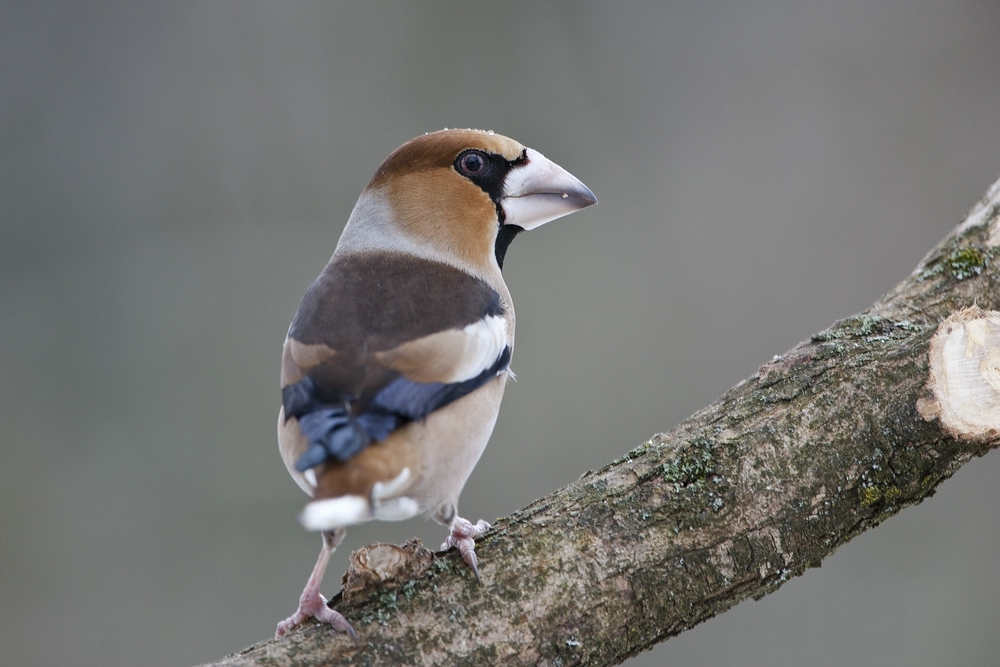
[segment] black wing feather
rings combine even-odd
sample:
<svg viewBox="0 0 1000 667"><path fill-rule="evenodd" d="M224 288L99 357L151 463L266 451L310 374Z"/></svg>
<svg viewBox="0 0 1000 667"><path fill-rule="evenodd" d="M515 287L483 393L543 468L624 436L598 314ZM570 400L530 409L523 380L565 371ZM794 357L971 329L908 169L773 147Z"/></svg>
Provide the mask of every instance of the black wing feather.
<svg viewBox="0 0 1000 667"><path fill-rule="evenodd" d="M499 374L509 369L512 349L507 345L492 365L475 377L456 383L420 383L399 376L379 391L361 414L352 414L349 403L331 404L321 402L319 389L309 376L282 390L286 418L298 417L300 428L311 445L296 463L296 469L303 471L329 461L345 461L357 454L374 441L382 441L393 431L407 423L421 420L433 412L471 393Z"/></svg>

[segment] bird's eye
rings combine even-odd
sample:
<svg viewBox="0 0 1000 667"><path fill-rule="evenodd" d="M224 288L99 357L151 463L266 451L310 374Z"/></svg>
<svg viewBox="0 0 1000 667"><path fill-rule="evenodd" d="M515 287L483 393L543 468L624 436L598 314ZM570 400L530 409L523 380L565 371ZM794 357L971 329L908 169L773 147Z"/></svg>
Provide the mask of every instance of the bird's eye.
<svg viewBox="0 0 1000 667"><path fill-rule="evenodd" d="M487 165L486 157L481 152L472 150L462 154L458 159L458 168L461 173L467 176L477 176L483 173Z"/></svg>

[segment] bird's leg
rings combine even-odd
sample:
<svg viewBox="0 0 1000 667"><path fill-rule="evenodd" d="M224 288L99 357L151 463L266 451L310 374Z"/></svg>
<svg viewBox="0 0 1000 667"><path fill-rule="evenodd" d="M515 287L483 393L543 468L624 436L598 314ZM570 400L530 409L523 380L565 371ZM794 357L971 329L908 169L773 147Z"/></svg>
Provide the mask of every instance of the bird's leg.
<svg viewBox="0 0 1000 667"><path fill-rule="evenodd" d="M481 583L477 558L475 551L475 539L483 534L490 528L490 524L483 520L479 520L474 526L469 520L456 515L451 521L450 534L441 547L442 552L456 546L465 561L471 567L477 582Z"/></svg>
<svg viewBox="0 0 1000 667"><path fill-rule="evenodd" d="M349 634L355 644L359 644L356 632L343 615L327 606L327 600L320 592L322 582L330 557L346 534L346 528L338 528L332 531L322 532L323 545L317 561L301 595L297 611L291 616L278 623L274 638L279 638L312 617L322 623L327 623L337 630Z"/></svg>

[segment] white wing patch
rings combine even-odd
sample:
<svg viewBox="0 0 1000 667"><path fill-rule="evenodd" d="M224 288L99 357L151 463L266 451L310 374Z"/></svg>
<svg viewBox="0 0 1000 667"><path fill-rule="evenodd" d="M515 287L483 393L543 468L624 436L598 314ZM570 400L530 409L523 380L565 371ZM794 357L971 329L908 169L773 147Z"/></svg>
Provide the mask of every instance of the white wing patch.
<svg viewBox="0 0 1000 667"><path fill-rule="evenodd" d="M506 320L503 316L488 316L461 329L452 329L428 335L400 345L390 350L375 353L380 362L400 372L407 378L417 382L434 382L447 383L460 382L475 377L493 364L507 345Z"/></svg>
<svg viewBox="0 0 1000 667"><path fill-rule="evenodd" d="M506 319L501 316L489 316L467 326L463 330L469 340L464 358L466 362L456 370L456 376L453 382L469 379L478 375L495 362L507 344L506 329Z"/></svg>

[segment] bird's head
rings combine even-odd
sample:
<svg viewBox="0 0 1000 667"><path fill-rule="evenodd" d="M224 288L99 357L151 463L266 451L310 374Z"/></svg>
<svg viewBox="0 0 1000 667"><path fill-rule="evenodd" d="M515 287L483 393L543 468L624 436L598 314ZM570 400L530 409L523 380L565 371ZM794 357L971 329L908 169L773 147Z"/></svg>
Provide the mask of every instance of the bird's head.
<svg viewBox="0 0 1000 667"><path fill-rule="evenodd" d="M442 130L415 138L394 151L381 165L369 183L352 218L358 217L358 223L378 227L381 234L399 233L410 242L426 247L469 266L502 265L508 245L517 234L596 203L595 195L582 182L538 152L504 136L480 130ZM361 228L353 231L358 239L369 237Z"/></svg>

